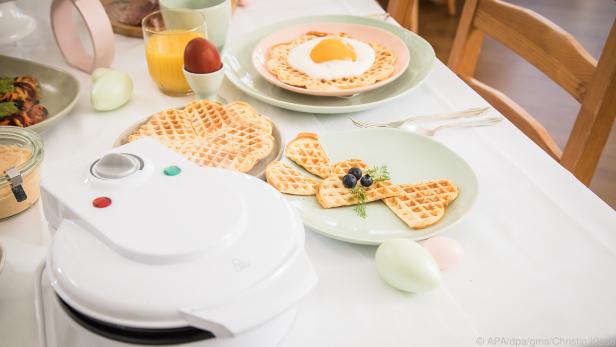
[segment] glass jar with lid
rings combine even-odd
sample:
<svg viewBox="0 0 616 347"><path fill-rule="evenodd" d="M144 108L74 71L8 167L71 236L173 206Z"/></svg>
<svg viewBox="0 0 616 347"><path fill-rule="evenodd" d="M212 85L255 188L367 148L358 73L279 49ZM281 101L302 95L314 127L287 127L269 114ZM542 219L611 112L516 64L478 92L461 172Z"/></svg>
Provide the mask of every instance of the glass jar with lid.
<svg viewBox="0 0 616 347"><path fill-rule="evenodd" d="M32 131L23 128L7 126L0 126L0 219L12 216L26 210L38 200L40 195L40 166L44 154L42 141L39 135Z"/></svg>

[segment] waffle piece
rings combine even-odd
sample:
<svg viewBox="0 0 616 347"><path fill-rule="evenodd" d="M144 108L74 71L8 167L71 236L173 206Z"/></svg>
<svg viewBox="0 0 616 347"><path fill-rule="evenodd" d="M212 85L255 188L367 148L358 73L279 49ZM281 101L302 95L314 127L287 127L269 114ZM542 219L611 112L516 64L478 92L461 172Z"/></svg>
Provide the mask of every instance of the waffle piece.
<svg viewBox="0 0 616 347"><path fill-rule="evenodd" d="M239 118L228 125L227 124L227 128L240 128L247 129L251 132L256 133L268 134L272 134L273 128L272 122L270 118L265 116L259 116L254 118L249 117L245 118Z"/></svg>
<svg viewBox="0 0 616 347"><path fill-rule="evenodd" d="M331 175L335 175L341 180L343 176L345 176L351 168L359 168L363 171L369 168L369 167L363 160L359 159L350 159L335 164L331 169Z"/></svg>
<svg viewBox="0 0 616 347"><path fill-rule="evenodd" d="M382 80L386 79L393 74L396 57L394 52L380 45L372 43L367 43L375 50L375 61L371 67L361 75L335 79L315 79L293 68L288 64L287 59L290 51L295 47L307 41L322 37L352 38L347 34L343 33L334 34L319 32L308 32L287 43L282 43L271 47L269 51L269 55L265 65L269 72L273 74L277 79L286 84L311 90L339 90L357 88L370 85Z"/></svg>
<svg viewBox="0 0 616 347"><path fill-rule="evenodd" d="M258 159L262 159L268 156L274 148L274 138L268 133L257 130L250 121L247 121L223 128L205 139L206 142L212 144L225 147L226 149L252 153Z"/></svg>
<svg viewBox="0 0 616 347"><path fill-rule="evenodd" d="M229 113L230 117L237 119L257 119L263 117L256 112L256 111L252 106L245 102L237 101L232 103L225 106L225 110Z"/></svg>
<svg viewBox="0 0 616 347"><path fill-rule="evenodd" d="M148 121L140 126L128 137L128 141L131 142L137 139L145 136L150 137L154 137L165 140L192 140L196 138L196 136L191 123L186 117L182 110L170 109L152 115Z"/></svg>
<svg viewBox="0 0 616 347"><path fill-rule="evenodd" d="M201 166L224 168L242 172L247 172L253 168L258 159L251 153L226 146L214 144L198 140L196 141L181 143L172 143L176 145L173 149L182 154L183 156Z"/></svg>
<svg viewBox="0 0 616 347"><path fill-rule="evenodd" d="M404 190L404 194L394 197L384 199L385 204L401 219L410 227L414 229L421 229L433 225L442 219L449 204L458 197L458 189L452 181L444 179L423 182L418 184L404 184L399 186Z"/></svg>
<svg viewBox="0 0 616 347"><path fill-rule="evenodd" d="M303 132L298 134L296 138L289 142L285 149L285 153L288 158L304 168L309 172L323 178L327 178L330 174L331 166L331 162L319 141L318 134Z"/></svg>
<svg viewBox="0 0 616 347"><path fill-rule="evenodd" d="M306 176L302 174L296 169L279 161L274 161L267 166L265 173L267 182L279 191L283 193L297 195L314 195L316 192L316 186L318 185L319 181L311 177Z"/></svg>
<svg viewBox="0 0 616 347"><path fill-rule="evenodd" d="M200 137L206 137L227 125L232 121L225 109L224 105L214 101L206 100L198 100L187 104L184 110L187 118L191 121L195 134Z"/></svg>
<svg viewBox="0 0 616 347"><path fill-rule="evenodd" d="M189 103L184 110L173 109L161 112L153 116L130 135L128 141L132 141L144 136L155 137L162 143L200 165L206 166L227 168L242 172L249 172L259 160L268 156L274 148L274 139L272 135L273 126L271 120L258 114L248 103L237 102L224 106L219 103L207 100L200 100Z"/></svg>
<svg viewBox="0 0 616 347"><path fill-rule="evenodd" d="M331 176L321 182L317 187L316 197L321 206L325 208L330 208L342 206L354 205L358 203L356 198L349 188L344 187L341 179L348 171L351 167L357 167L363 170L367 169L368 165L362 161L357 159L352 159L338 163L333 167ZM375 182L372 186L365 188L366 198L366 202L370 202L404 194L404 191L399 186L392 184L389 180Z"/></svg>

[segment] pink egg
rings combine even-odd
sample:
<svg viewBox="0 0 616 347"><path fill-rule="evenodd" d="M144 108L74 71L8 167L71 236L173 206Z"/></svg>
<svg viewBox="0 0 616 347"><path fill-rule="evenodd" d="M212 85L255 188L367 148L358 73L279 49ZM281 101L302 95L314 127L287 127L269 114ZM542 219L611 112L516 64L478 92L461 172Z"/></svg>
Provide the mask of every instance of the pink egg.
<svg viewBox="0 0 616 347"><path fill-rule="evenodd" d="M450 238L437 236L421 242L420 243L433 257L441 270L445 271L454 267L462 261L464 257L464 250L459 242Z"/></svg>

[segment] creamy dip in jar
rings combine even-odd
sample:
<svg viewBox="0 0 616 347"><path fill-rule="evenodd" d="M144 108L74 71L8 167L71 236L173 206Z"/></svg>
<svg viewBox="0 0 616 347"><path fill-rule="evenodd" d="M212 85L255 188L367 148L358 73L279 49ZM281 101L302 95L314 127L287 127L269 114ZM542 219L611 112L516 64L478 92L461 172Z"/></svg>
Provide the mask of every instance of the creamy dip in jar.
<svg viewBox="0 0 616 347"><path fill-rule="evenodd" d="M40 167L43 157L43 146L40 137L34 132L18 127L9 127L1 126L0 131L0 219L9 217L19 213L30 207L40 198Z"/></svg>

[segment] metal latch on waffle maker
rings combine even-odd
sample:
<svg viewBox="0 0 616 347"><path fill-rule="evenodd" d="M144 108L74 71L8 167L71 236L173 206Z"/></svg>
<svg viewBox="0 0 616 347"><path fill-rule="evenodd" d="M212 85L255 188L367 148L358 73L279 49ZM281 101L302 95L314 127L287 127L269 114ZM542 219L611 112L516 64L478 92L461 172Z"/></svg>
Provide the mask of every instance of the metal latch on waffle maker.
<svg viewBox="0 0 616 347"><path fill-rule="evenodd" d="M12 192L17 202L21 202L26 200L27 196L22 186L23 178L21 174L14 166L6 170L6 174L8 175L11 187Z"/></svg>

